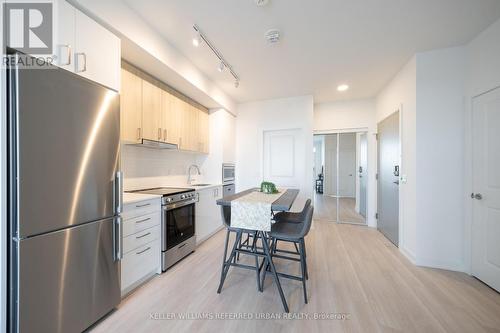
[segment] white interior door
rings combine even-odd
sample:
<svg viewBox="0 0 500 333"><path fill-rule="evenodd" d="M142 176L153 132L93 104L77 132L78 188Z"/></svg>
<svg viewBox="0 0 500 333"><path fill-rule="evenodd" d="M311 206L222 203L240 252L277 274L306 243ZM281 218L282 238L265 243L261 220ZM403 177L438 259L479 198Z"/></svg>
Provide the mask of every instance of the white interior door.
<svg viewBox="0 0 500 333"><path fill-rule="evenodd" d="M500 130L500 88L474 99L473 106L473 196L472 251L472 274L493 288L500 291Z"/></svg>
<svg viewBox="0 0 500 333"><path fill-rule="evenodd" d="M300 159L304 159L304 147L298 145L301 141L301 130L297 129L291 130L264 131L264 169L263 171L264 181L269 181L275 183L277 187L301 188L301 181L305 172L304 161Z"/></svg>

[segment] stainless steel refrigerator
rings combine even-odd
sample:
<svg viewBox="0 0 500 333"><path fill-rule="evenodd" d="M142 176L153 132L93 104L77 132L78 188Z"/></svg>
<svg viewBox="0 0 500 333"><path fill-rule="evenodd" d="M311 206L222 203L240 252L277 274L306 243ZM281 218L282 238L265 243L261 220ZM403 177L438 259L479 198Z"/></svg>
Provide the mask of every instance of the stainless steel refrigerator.
<svg viewBox="0 0 500 333"><path fill-rule="evenodd" d="M121 208L121 179L119 171L119 97L118 93L67 71L54 67L42 69L23 69L15 66L8 69L8 226L11 239L9 251L9 331L28 332L81 332L113 309L120 301L121 222L119 215Z"/></svg>

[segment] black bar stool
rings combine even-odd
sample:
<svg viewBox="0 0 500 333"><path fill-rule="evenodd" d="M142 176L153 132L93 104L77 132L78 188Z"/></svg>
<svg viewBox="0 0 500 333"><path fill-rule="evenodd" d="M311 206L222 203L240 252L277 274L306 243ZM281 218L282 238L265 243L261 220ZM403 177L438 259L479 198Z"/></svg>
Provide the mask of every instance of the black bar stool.
<svg viewBox="0 0 500 333"><path fill-rule="evenodd" d="M241 268L252 270L256 271L257 288L261 293L263 290L260 280L260 274L265 261L267 264L266 268L270 268L270 270L276 283L285 312L290 312L274 265L272 261L272 255L265 231L260 231L237 228L231 226L231 206L222 206L221 209L223 220L227 230L224 249L224 253L221 274L220 283L217 292L220 294L226 277L231 266ZM239 253L250 255L255 257L255 266L241 264L236 262L236 258ZM230 232L236 232L236 237L229 258L227 258L227 253L229 242ZM244 233L250 235L253 239L252 244L242 244L241 240ZM257 239L261 239L262 247L257 246ZM259 264L259 257L263 257L262 264Z"/></svg>
<svg viewBox="0 0 500 333"><path fill-rule="evenodd" d="M281 221L273 224L270 234L271 242L271 254L272 258L278 258L287 260L300 261L301 267L301 276L296 276L278 272L277 271L277 276L297 280L302 282L305 302L307 305L307 297L306 282L307 278L306 274L306 264L305 243L304 239L311 227L314 208L307 202L303 212L299 213L303 220L298 223L298 219L291 220L289 223L283 216ZM299 254L300 259L277 254L276 245L278 241L292 242L296 244L299 244L297 253L292 254ZM264 269L261 286L263 286L267 271L270 269L269 264L265 258L263 265ZM279 250L279 252L284 252L283 250ZM295 215L296 218L299 216Z"/></svg>
<svg viewBox="0 0 500 333"><path fill-rule="evenodd" d="M274 215L274 219L276 223L301 223L304 221L307 208L311 205L311 199L307 199L305 203L304 207L301 212L279 212ZM293 243L295 248L295 252L286 250L277 249L278 241L277 239L274 244L273 253L279 252L296 255L300 255L299 254L298 242L291 241L290 243ZM306 267L306 279L308 279L307 256L306 248L304 245L304 255L306 259L305 265Z"/></svg>
<svg viewBox="0 0 500 333"><path fill-rule="evenodd" d="M262 287L260 283L260 276L261 268L259 264L259 258L264 256L257 251L257 231L249 230L239 228L231 227L231 206L221 206L221 211L224 223L227 231L225 240L223 260L220 283L218 288L217 293L221 293L224 282L230 267L233 266L256 271L257 289L262 293ZM255 256L255 266L253 266L236 263L240 253ZM236 233L236 238L231 251L229 259L227 257L227 253L229 242L230 232ZM243 234L251 234L253 239L252 245L247 244L242 246L242 242L241 242Z"/></svg>

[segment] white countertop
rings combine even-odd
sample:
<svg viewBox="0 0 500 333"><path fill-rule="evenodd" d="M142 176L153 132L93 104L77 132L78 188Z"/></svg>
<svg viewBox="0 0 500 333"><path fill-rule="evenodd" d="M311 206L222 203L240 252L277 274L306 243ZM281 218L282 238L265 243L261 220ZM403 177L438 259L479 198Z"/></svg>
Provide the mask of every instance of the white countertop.
<svg viewBox="0 0 500 333"><path fill-rule="evenodd" d="M123 192L123 203L126 204L144 201L147 200L158 198L158 199L161 198L161 195L146 194L138 193L129 193L125 192L124 194Z"/></svg>
<svg viewBox="0 0 500 333"><path fill-rule="evenodd" d="M193 189L197 191L214 188L217 187L224 186L221 184L210 184L205 186L187 185L173 186L171 187L176 187L189 189Z"/></svg>

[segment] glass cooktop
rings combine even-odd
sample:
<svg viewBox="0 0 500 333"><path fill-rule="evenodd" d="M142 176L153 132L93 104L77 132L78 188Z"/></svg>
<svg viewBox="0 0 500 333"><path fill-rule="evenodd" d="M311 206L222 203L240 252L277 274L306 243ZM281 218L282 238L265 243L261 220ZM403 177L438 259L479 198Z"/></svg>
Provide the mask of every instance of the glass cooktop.
<svg viewBox="0 0 500 333"><path fill-rule="evenodd" d="M128 191L126 192L133 193L137 193L150 194L167 196L170 195L183 193L195 191L193 189L185 188L177 188L163 187L159 187L157 188L144 189L140 190Z"/></svg>

